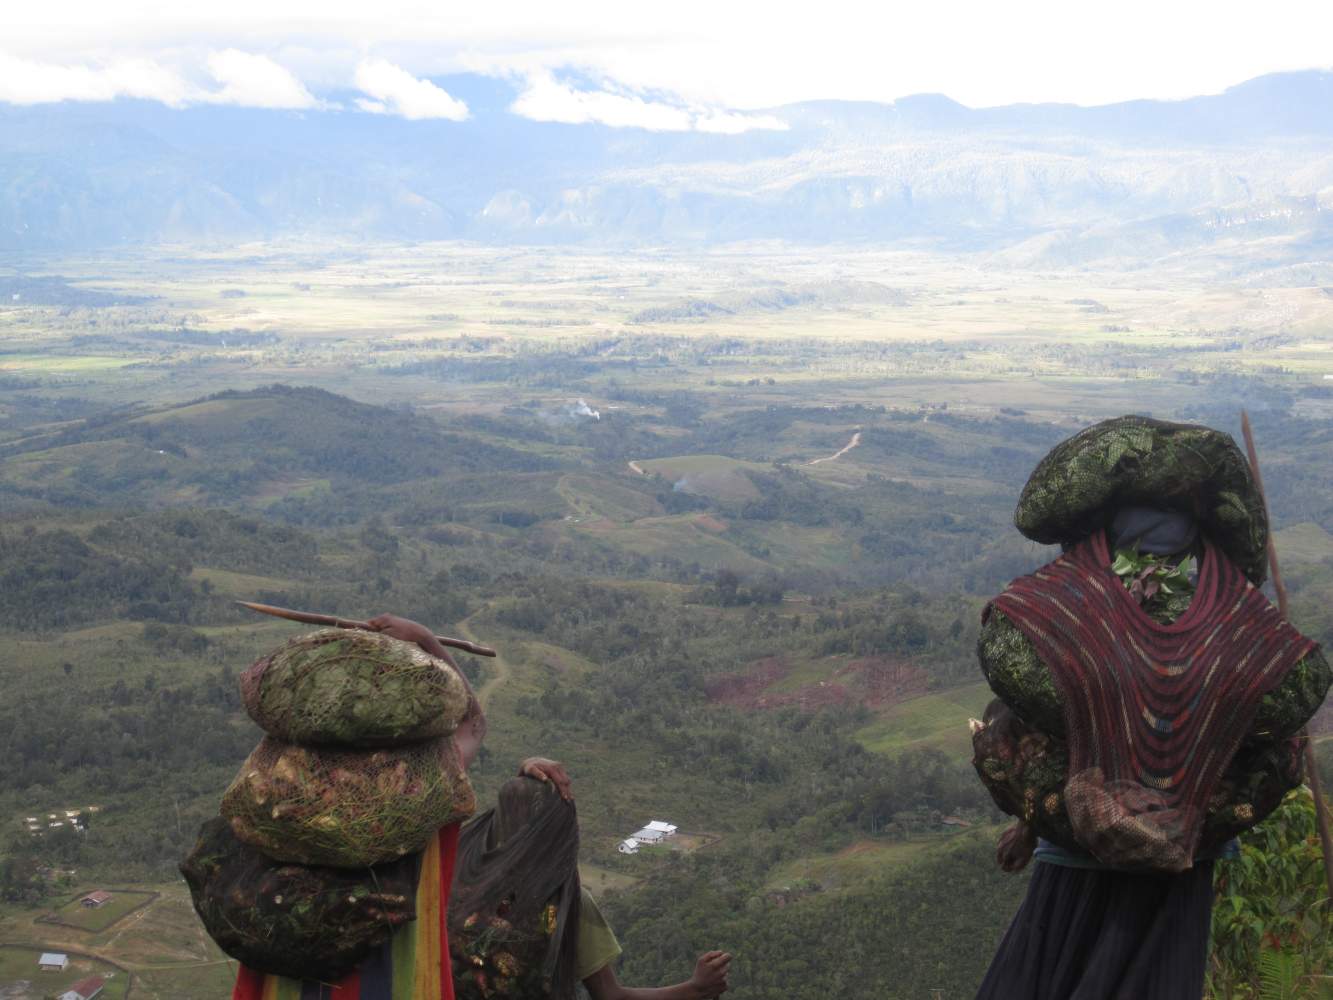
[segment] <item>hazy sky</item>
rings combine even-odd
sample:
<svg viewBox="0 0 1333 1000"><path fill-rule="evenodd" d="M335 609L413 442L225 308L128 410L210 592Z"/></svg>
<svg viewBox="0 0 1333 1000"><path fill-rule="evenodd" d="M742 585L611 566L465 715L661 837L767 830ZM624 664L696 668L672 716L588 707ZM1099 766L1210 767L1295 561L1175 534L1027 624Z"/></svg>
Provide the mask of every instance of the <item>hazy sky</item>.
<svg viewBox="0 0 1333 1000"><path fill-rule="evenodd" d="M327 107L416 118L464 118L467 103L430 80L465 70L511 79L517 95L510 111L539 119L671 129L726 131L781 126L772 117L727 113L826 97L888 101L912 93L941 92L974 107L1035 100L1098 104L1139 97L1174 98L1214 92L1265 72L1333 66L1333 3L1328 0L1188 0L1027 0L882 2L831 0L780 2L573 0L406 3L399 0L47 0L7 6L0 42L0 100L19 104L141 96L177 106L206 102L293 108Z"/></svg>

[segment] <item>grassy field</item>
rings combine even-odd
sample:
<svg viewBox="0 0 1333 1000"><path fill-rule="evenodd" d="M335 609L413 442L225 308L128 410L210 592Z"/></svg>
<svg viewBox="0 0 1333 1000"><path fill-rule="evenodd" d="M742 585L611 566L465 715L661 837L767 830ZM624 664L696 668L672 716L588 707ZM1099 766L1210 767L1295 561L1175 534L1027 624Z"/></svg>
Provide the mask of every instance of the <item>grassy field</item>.
<svg viewBox="0 0 1333 1000"><path fill-rule="evenodd" d="M608 893L631 889L639 884L640 880L629 875L585 862L579 865L580 878L584 886L598 896Z"/></svg>
<svg viewBox="0 0 1333 1000"><path fill-rule="evenodd" d="M642 460L635 464L648 475L658 476L668 481L673 489L712 497L724 500L745 500L758 498L759 494L752 481L742 474L744 470L766 471L764 466L719 455L702 454Z"/></svg>
<svg viewBox="0 0 1333 1000"><path fill-rule="evenodd" d="M522 353L637 336L670 338L632 378L646 390L694 389L760 403L797 398L912 406L944 400L957 409L1019 405L1035 414L1102 413L1173 405L1182 377L1210 371L1264 372L1278 366L1290 378L1315 382L1333 371L1333 300L1318 288L1245 286L1232 281L1235 265L1206 254L1176 257L1147 274L1090 268L1034 272L1002 258L869 248L829 248L813 256L776 246L731 247L696 253L497 250L453 244L360 246L352 264L343 246L313 243L247 246L230 251L149 248L35 261L79 283L156 299L151 306L107 308L99 329L134 345L114 352L88 350L78 316L39 306L0 308L0 367L111 400L129 390L140 400L176 400L203 395L220 383L241 388L292 378L377 401L401 399L451 412L500 413L512 400L489 385L402 371L400 366L439 358L508 359ZM704 322L643 322L644 310L669 309L689 298L727 304ZM779 286L822 290L809 304L774 310L755 303ZM600 376L571 389L557 384L532 394L565 403L582 394L595 404ZM893 302L858 299L855 282L871 283L898 296ZM807 462L824 454L792 441L789 458ZM254 345L225 336L236 330L277 338ZM599 351L612 363L625 355L623 343ZM199 343L178 335L185 328L216 340ZM243 289L243 297L223 298L224 289ZM832 475L834 461L813 468Z"/></svg>
<svg viewBox="0 0 1333 1000"><path fill-rule="evenodd" d="M60 989L83 976L117 970L102 958L109 959L131 974L135 1000L181 998L188 1000L214 1000L227 995L235 974L235 963L225 958L203 931L193 910L186 887L180 881L156 885L135 886L140 899L150 897L149 903L108 927L80 929L35 920L41 911L11 909L0 913L0 941L26 942L39 951L62 951L89 956L79 960L82 973L61 981ZM26 953L14 957L18 949L0 948L0 988L26 970ZM127 974L122 971L112 980L118 991L108 994L117 998L124 995ZM49 996L50 987L44 984L35 996ZM34 969L36 953L32 952Z"/></svg>
<svg viewBox="0 0 1333 1000"><path fill-rule="evenodd" d="M120 369L134 364L141 359L110 356L88 355L11 354L0 359L0 372L17 372L27 374L73 375L86 375Z"/></svg>
<svg viewBox="0 0 1333 1000"><path fill-rule="evenodd" d="M915 747L935 747L954 754L971 756L971 740L967 719L973 717L980 718L986 705L994 696L985 682L979 682L946 691L920 696L887 709L882 716L857 732L857 737L868 749L878 752L891 753Z"/></svg>
<svg viewBox="0 0 1333 1000"><path fill-rule="evenodd" d="M1333 535L1317 524L1306 522L1285 528L1273 534L1281 562L1289 560L1301 562L1322 562L1333 558Z"/></svg>
<svg viewBox="0 0 1333 1000"><path fill-rule="evenodd" d="M84 906L81 901L90 889L81 893L64 905L54 911L53 921L91 932L103 932L136 910L151 903L155 897L152 893L133 890L109 890L112 898L100 907L92 908Z"/></svg>
<svg viewBox="0 0 1333 1000"><path fill-rule="evenodd" d="M803 883L814 883L827 892L855 886L862 880L892 868L914 862L927 853L947 843L954 834L942 834L902 840L860 840L832 854L815 854L787 862L773 869L768 878L767 887L771 890L779 890Z"/></svg>
<svg viewBox="0 0 1333 1000"><path fill-rule="evenodd" d="M711 568L726 568L748 573L771 569L771 564L764 558L746 551L729 538L719 535L716 529L718 521L695 514L684 514L659 517L646 517L627 524L603 521L574 526L579 533L631 553L650 557L664 555L686 562L695 562Z"/></svg>
<svg viewBox="0 0 1333 1000"><path fill-rule="evenodd" d="M94 975L103 977L106 981L105 989L101 996L110 1000L122 1000L130 989L131 976L115 965L85 954L67 952L70 961L65 971L41 971L37 962L42 952L54 949L0 943L0 991L11 1000L35 1000L59 995L81 980ZM136 989L134 996L141 996Z"/></svg>

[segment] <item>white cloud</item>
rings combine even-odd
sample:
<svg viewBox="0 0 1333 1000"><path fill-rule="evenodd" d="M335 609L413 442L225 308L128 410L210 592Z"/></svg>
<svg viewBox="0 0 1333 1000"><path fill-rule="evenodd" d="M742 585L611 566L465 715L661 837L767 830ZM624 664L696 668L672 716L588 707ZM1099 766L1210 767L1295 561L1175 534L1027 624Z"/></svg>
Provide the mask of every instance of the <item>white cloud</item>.
<svg viewBox="0 0 1333 1000"><path fill-rule="evenodd" d="M445 119L462 122L468 118L468 106L428 80L416 78L401 68L384 59L365 59L357 67L355 77L356 87L375 100L358 99L356 103L362 110L377 113L392 113L408 119Z"/></svg>
<svg viewBox="0 0 1333 1000"><path fill-rule="evenodd" d="M245 52L235 49L228 49L209 54L207 62L209 72L221 86L221 90L208 93L201 99L216 103L275 109L296 109L317 107L319 103L295 75L268 57Z"/></svg>
<svg viewBox="0 0 1333 1000"><path fill-rule="evenodd" d="M695 127L698 131L717 134L738 134L753 130L765 130L786 131L789 127L786 122L772 115L752 115L714 110L698 115L695 120Z"/></svg>
<svg viewBox="0 0 1333 1000"><path fill-rule="evenodd" d="M0 102L25 105L66 101L109 101L121 97L155 100L177 108L187 103L192 89L179 75L151 60L140 58L121 59L104 66L68 65L23 59L0 53Z"/></svg>
<svg viewBox="0 0 1333 1000"><path fill-rule="evenodd" d="M571 124L595 123L615 127L635 127L653 131L689 131L693 126L693 120L687 111L663 103L646 101L637 96L617 94L609 91L579 91L548 74L538 73L528 78L526 88L509 109L519 115L533 120Z"/></svg>
<svg viewBox="0 0 1333 1000"><path fill-rule="evenodd" d="M528 75L526 87L509 109L514 113L533 120L574 124L594 123L618 128L631 127L654 131L699 131L720 134L736 134L756 129L787 130L786 123L771 115L749 115L718 110L681 107L660 101L650 101L633 94L619 93L608 90L579 90L547 73L539 71Z"/></svg>

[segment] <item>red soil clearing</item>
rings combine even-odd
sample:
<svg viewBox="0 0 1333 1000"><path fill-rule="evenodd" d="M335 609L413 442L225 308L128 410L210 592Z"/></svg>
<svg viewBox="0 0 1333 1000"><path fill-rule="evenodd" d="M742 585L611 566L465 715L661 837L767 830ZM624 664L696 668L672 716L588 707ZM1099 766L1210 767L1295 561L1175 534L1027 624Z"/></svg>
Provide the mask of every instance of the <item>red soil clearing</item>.
<svg viewBox="0 0 1333 1000"><path fill-rule="evenodd" d="M713 679L706 688L711 699L735 707L753 710L795 706L805 709L860 703L874 709L884 708L926 693L928 686L926 673L911 664L875 657L853 660L833 670L827 679L792 690L774 692L769 689L780 682L790 673L791 667L782 657L767 657L751 664L743 671Z"/></svg>
<svg viewBox="0 0 1333 1000"><path fill-rule="evenodd" d="M769 657L754 662L742 672L714 678L706 684L706 690L711 700L736 707L754 708L765 689L783 679L791 668L779 657Z"/></svg>

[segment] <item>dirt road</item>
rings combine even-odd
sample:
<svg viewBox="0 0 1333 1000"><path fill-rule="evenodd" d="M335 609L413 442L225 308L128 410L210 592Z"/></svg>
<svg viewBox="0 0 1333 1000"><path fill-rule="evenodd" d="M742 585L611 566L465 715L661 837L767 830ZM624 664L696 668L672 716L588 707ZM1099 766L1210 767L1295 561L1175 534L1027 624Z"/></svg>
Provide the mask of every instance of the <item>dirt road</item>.
<svg viewBox="0 0 1333 1000"><path fill-rule="evenodd" d="M854 433L849 443L833 455L828 456L810 461L807 465L812 466L831 461L839 458L860 444L862 432L858 429Z"/></svg>

